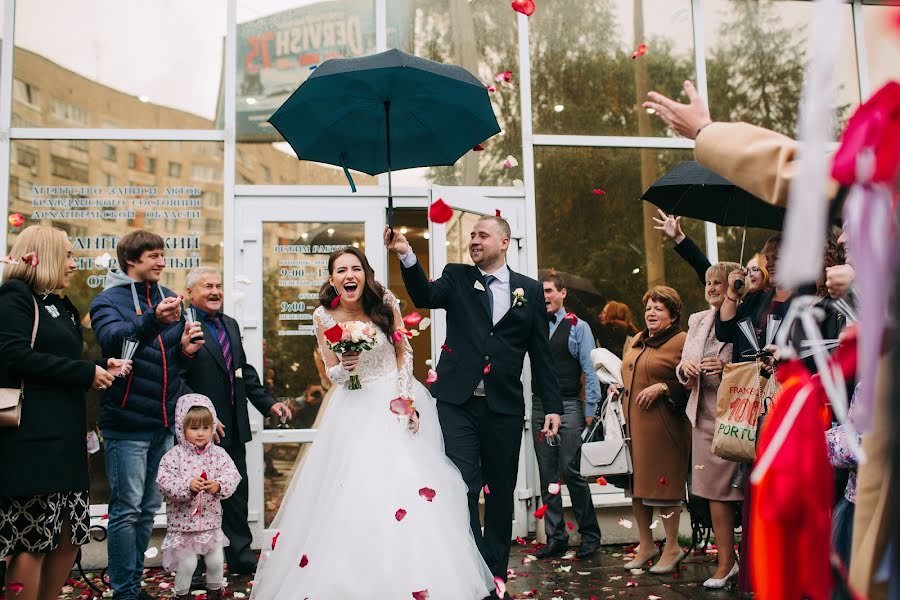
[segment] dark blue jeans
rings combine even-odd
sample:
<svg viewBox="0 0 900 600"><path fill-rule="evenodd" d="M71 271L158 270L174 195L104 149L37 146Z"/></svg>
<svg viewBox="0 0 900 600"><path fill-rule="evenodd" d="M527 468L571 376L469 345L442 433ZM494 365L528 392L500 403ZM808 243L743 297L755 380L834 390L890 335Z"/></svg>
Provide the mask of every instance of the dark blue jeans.
<svg viewBox="0 0 900 600"><path fill-rule="evenodd" d="M108 537L108 569L111 587L117 600L136 600L139 594L145 554L153 527L154 517L162 502L162 497L156 482L157 471L162 457L173 445L173 436L166 430L160 430L148 441L135 440L105 439L105 466L111 493L108 509L109 518Z"/></svg>

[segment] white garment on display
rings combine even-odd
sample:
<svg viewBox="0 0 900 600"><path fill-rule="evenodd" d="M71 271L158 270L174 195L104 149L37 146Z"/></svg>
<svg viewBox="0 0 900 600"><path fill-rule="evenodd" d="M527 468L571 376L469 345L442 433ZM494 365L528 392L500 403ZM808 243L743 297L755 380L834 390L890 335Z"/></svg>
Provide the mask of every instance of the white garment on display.
<svg viewBox="0 0 900 600"><path fill-rule="evenodd" d="M399 356L384 333L378 327L376 347L361 354L357 370L363 388L350 391L345 384L336 389L323 417L317 436L290 484L272 527L279 532L273 551L266 540L253 588L252 600L315 600L410 599L413 593L427 589L430 600L482 600L493 588L493 576L478 551L470 529L466 487L457 469L445 455L435 401L424 386L412 378L412 352L404 337L405 351ZM407 393L414 399L421 426L415 435L408 430L407 422L391 412L390 401ZM326 330L336 323L323 306L314 311L315 327ZM396 297L386 291L385 302L396 308Z"/></svg>

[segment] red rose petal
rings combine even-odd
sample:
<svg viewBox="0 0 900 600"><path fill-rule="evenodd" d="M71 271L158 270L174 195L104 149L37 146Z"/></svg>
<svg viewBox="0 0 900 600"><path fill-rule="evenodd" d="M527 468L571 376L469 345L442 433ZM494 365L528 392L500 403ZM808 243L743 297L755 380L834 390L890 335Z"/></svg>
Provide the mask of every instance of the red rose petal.
<svg viewBox="0 0 900 600"><path fill-rule="evenodd" d="M417 327L423 317L417 312L415 311L405 316L402 319L403 323L408 327Z"/></svg>
<svg viewBox="0 0 900 600"><path fill-rule="evenodd" d="M309 560L306 554L303 554L301 558L299 564L300 567L303 568L307 566L309 562Z"/></svg>
<svg viewBox="0 0 900 600"><path fill-rule="evenodd" d="M524 545L528 544L526 539L521 537L522 536L518 536L514 539L518 545Z"/></svg>
<svg viewBox="0 0 900 600"><path fill-rule="evenodd" d="M545 504L544 504L534 512L534 517L540 519L541 519L545 516L544 515L548 509L549 505Z"/></svg>
<svg viewBox="0 0 900 600"><path fill-rule="evenodd" d="M280 532L276 532L271 541L271 549L274 550L276 546L277 541L280 535Z"/></svg>
<svg viewBox="0 0 900 600"><path fill-rule="evenodd" d="M427 589L419 591L412 592L412 597L416 600L429 600L430 595Z"/></svg>
<svg viewBox="0 0 900 600"><path fill-rule="evenodd" d="M608 484L607 479L606 481L605 477L601 476L596 479L596 483L601 486L604 486Z"/></svg>
<svg viewBox="0 0 900 600"><path fill-rule="evenodd" d="M594 190L593 188L593 194L598 196L605 195L606 195L606 192L603 190L599 188L595 188Z"/></svg>
<svg viewBox="0 0 900 600"><path fill-rule="evenodd" d="M333 309L337 308L340 302L340 294L338 294L329 304L329 308Z"/></svg>
<svg viewBox="0 0 900 600"><path fill-rule="evenodd" d="M107 514L105 514L100 517L101 520L109 520L109 515Z"/></svg>
<svg viewBox="0 0 900 600"><path fill-rule="evenodd" d="M433 369L429 369L424 383L429 384L436 382L438 378L437 372Z"/></svg>
<svg viewBox="0 0 900 600"><path fill-rule="evenodd" d="M577 325L578 321L578 320L577 316L573 313L569 312L567 312L564 318L570 321L571 321L572 326L573 326Z"/></svg>
<svg viewBox="0 0 900 600"><path fill-rule="evenodd" d="M335 325L324 332L324 335L327 340L332 343L336 343L340 342L343 335L343 331L339 325Z"/></svg>
<svg viewBox="0 0 900 600"><path fill-rule="evenodd" d="M206 472L204 471L202 471L200 475L200 478L204 480L208 480L208 476Z"/></svg>
<svg viewBox="0 0 900 600"><path fill-rule="evenodd" d="M491 93L496 92L496 87L492 85L489 85L485 88Z"/></svg>
<svg viewBox="0 0 900 600"><path fill-rule="evenodd" d="M400 522L406 516L407 512L405 509L401 508L395 512L395 517L396 521Z"/></svg>
<svg viewBox="0 0 900 600"><path fill-rule="evenodd" d="M483 487L483 491L485 495L489 495L491 492L488 484L485 484Z"/></svg>
<svg viewBox="0 0 900 600"><path fill-rule="evenodd" d="M453 351L450 347L445 344L442 344L441 346L441 350L448 352L452 352Z"/></svg>
<svg viewBox="0 0 900 600"><path fill-rule="evenodd" d="M514 0L511 5L514 10L526 16L530 16L534 13L535 9L535 3L531 0Z"/></svg>
<svg viewBox="0 0 900 600"><path fill-rule="evenodd" d="M410 417L415 413L413 406L413 400L405 398L399 397L390 401L389 405L390 411L396 415Z"/></svg>
<svg viewBox="0 0 900 600"><path fill-rule="evenodd" d="M448 222L453 215L453 211L440 197L429 207L429 218L432 222L440 224Z"/></svg>
<svg viewBox="0 0 900 600"><path fill-rule="evenodd" d="M483 144L476 144L472 149L472 150L477 152L480 151L484 151L484 147Z"/></svg>
<svg viewBox="0 0 900 600"><path fill-rule="evenodd" d="M491 370L491 364L489 362L484 368L482 373L486 375L489 374Z"/></svg>
<svg viewBox="0 0 900 600"><path fill-rule="evenodd" d="M419 495L427 501L431 503L436 495L436 491L428 487L424 487L418 490Z"/></svg>
<svg viewBox="0 0 900 600"><path fill-rule="evenodd" d="M643 43L638 46L638 48L633 52L632 57L632 59L636 59L639 56L646 54L647 50L647 45Z"/></svg>
<svg viewBox="0 0 900 600"><path fill-rule="evenodd" d="M8 216L8 220L9 224L14 228L20 227L24 224L25 220L21 213L14 213Z"/></svg>
<svg viewBox="0 0 900 600"><path fill-rule="evenodd" d="M575 529L575 527L574 523L566 521L566 527L571 531Z"/></svg>
<svg viewBox="0 0 900 600"><path fill-rule="evenodd" d="M659 478L659 483L664 486L668 486L668 484L666 478L664 476Z"/></svg>
<svg viewBox="0 0 900 600"><path fill-rule="evenodd" d="M9 582L6 587L9 591L15 594L20 593L24 589L24 585L20 582Z"/></svg>
<svg viewBox="0 0 900 600"><path fill-rule="evenodd" d="M495 209L495 216L499 218L501 218L501 213L500 209Z"/></svg>

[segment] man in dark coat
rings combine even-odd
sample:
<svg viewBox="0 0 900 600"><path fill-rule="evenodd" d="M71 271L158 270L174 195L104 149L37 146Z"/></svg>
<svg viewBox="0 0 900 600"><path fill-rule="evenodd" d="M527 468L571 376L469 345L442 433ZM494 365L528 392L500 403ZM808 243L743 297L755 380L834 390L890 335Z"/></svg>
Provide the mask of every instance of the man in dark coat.
<svg viewBox="0 0 900 600"><path fill-rule="evenodd" d="M110 270L104 290L90 303L91 324L104 356L119 357L122 353L124 340L129 339L137 343L131 376L115 381L102 398L99 422L105 446L105 466L110 487L108 552L110 581L115 599L132 600L149 596L140 587L144 556L153 527L154 517L163 500L155 482L160 459L173 444L172 430L177 399L189 390L180 377L180 364L184 359L182 352L195 353L201 343L190 343L192 331L181 315L181 298L158 283L165 265L163 239L154 233L140 230L127 235L118 242L117 255L121 271Z"/></svg>
<svg viewBox="0 0 900 600"><path fill-rule="evenodd" d="M231 497L222 501L223 511L222 528L230 543L224 550L230 574L250 574L255 572L257 558L250 548L252 537L247 521L249 492L245 445L251 438L248 409L248 401L264 415L271 414L287 420L291 418L291 411L284 403L278 402L265 390L254 367L247 363L241 340L239 325L233 318L222 313L223 299L223 288L220 274L215 268L202 267L189 272L186 282L188 297L201 326L205 342L198 352L182 363L182 375L193 391L209 397L213 401L219 421L219 443L229 454L241 475L241 483Z"/></svg>
<svg viewBox="0 0 900 600"><path fill-rule="evenodd" d="M525 405L521 377L525 353L529 354L537 396L542 399L545 416L542 432L556 436L562 411L556 374L550 360L546 313L541 285L535 280L510 270L505 261L511 235L508 223L500 217L487 216L475 222L468 250L475 265L447 264L441 277L430 283L402 233L385 231L385 245L400 255L404 282L415 306L446 309L448 333L437 368L438 379L432 384L431 392L435 396L447 455L460 470L469 490L470 525L481 554L494 575L506 580L511 539L515 484L525 415ZM486 484L491 492L485 495L484 534L481 527L478 504L481 491Z"/></svg>

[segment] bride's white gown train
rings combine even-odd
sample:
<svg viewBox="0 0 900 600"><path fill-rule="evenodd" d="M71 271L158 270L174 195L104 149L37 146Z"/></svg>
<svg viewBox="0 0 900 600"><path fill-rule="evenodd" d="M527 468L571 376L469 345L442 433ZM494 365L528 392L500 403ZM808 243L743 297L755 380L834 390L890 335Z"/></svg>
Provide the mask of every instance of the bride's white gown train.
<svg viewBox="0 0 900 600"><path fill-rule="evenodd" d="M358 371L363 389L350 391L344 383L333 394L315 440L290 485L272 527L279 532L272 551L267 540L254 583L252 600L294 600L413 599L413 593L427 590L429 600L481 600L493 589L493 577L478 551L470 531L466 487L457 469L444 454L443 441L434 400L423 385L412 378L412 355L405 337L401 345L407 350L400 355L379 329L376 347L360 356ZM420 414L420 430L413 435L389 408L390 400L410 393ZM313 315L316 326L327 329L336 323L321 306ZM393 305L397 301L389 291L384 300Z"/></svg>

